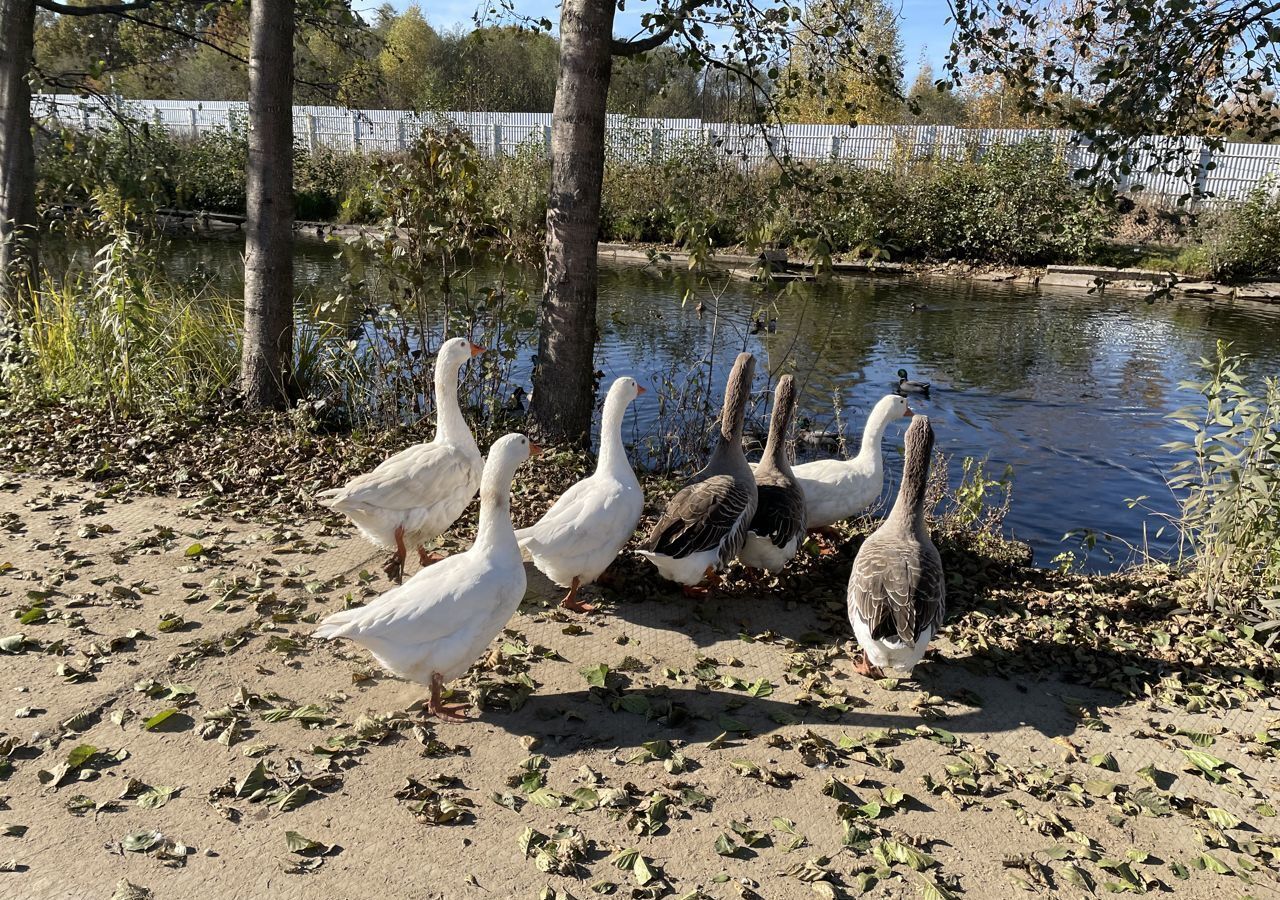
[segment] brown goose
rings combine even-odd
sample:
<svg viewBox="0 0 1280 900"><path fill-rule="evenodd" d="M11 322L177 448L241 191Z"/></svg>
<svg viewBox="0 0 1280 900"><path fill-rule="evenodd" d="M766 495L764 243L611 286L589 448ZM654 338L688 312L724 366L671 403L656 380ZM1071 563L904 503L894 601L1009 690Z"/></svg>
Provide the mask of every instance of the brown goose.
<svg viewBox="0 0 1280 900"><path fill-rule="evenodd" d="M697 596L702 592L691 589L713 575L739 554L757 505L757 488L741 444L746 404L754 371L754 356L745 352L739 354L729 377L721 417L720 438L705 467L693 476L687 486L675 495L643 544L639 554L653 562L662 576L684 585L686 593Z"/></svg>
<svg viewBox="0 0 1280 900"><path fill-rule="evenodd" d="M863 543L854 562L847 593L849 619L865 657L858 666L859 673L879 678L884 667L904 678L921 659L932 637L943 623L945 612L945 579L939 554L932 542L925 523L924 502L934 438L928 417L916 416L906 435L904 472L897 499L888 518Z"/></svg>
<svg viewBox="0 0 1280 900"><path fill-rule="evenodd" d="M795 409L796 393L793 376L784 374L777 384L767 440L762 460L753 468L758 494L758 504L739 559L746 566L771 572L779 571L794 557L803 538L806 526L806 511L804 495L791 470L786 447L786 435Z"/></svg>

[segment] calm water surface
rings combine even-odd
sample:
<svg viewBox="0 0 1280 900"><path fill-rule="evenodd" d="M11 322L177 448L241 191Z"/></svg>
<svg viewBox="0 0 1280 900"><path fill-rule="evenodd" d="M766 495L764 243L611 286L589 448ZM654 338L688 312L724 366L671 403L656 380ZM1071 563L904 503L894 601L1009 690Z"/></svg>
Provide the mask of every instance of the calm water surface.
<svg viewBox="0 0 1280 900"><path fill-rule="evenodd" d="M1248 369L1253 377L1280 372L1280 308L1170 300L1150 304L1132 295L1090 296L1081 291L937 280L860 279L799 286L788 292L724 280L701 292L707 309L700 318L692 300L682 305L687 277L652 268L605 268L601 275L599 367L609 379L627 373L653 388L707 381L718 395L736 352L744 348L758 354L757 415L767 416L765 370L773 377L792 371L802 386L801 409L816 430L841 424L855 453L867 410L888 391L899 366L934 386L930 398L912 397L912 408L931 416L940 449L952 456L949 478L956 482L963 457L988 458L993 475L1012 468L1013 502L1005 525L1014 536L1030 542L1041 564L1079 543L1062 541L1068 531L1085 528L1105 537L1089 557L1090 568L1110 570L1130 555L1126 545L1166 552L1173 546L1169 528L1159 537L1160 515L1175 510L1165 479L1173 459L1160 446L1183 435L1165 416L1195 397L1177 388L1180 380L1199 377L1196 359L1211 354L1219 337L1251 356ZM231 243L175 243L169 261L175 271L201 269L235 290L242 248ZM331 247L304 244L298 248L296 281L306 305L338 291L343 267ZM670 420L659 415L658 390L639 398L628 422L628 438L659 448ZM900 470L903 423L892 426L884 444L892 483ZM526 385L536 336L531 333L514 372ZM777 318L776 330L750 334L750 323L762 311ZM1125 500L1142 496L1153 512L1129 508Z"/></svg>

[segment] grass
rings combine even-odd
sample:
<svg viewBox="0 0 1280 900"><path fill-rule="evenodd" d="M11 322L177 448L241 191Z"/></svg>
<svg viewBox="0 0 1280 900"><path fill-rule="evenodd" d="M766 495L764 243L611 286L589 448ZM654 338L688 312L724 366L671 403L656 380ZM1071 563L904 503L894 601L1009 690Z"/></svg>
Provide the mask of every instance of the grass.
<svg viewBox="0 0 1280 900"><path fill-rule="evenodd" d="M20 377L40 396L89 398L121 415L168 409L190 412L205 406L234 384L238 369L241 311L233 299L205 288L189 288L173 283L144 268L138 270L129 245L116 242L102 249L92 275L75 274L57 283L46 277L45 286L37 295L24 328L24 344L30 361Z"/></svg>

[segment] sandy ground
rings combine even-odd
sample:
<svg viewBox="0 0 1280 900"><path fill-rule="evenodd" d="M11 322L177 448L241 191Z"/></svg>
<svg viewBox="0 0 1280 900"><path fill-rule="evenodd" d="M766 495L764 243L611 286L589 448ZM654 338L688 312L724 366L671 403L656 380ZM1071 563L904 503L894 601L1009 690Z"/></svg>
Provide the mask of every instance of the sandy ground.
<svg viewBox="0 0 1280 900"><path fill-rule="evenodd" d="M440 724L420 717L421 689L380 675L357 646L308 639L317 618L386 588L374 550L342 529L316 520L289 530L218 518L179 500L96 498L93 486L0 475L0 639L24 634L0 658L0 791L0 896L9 898L216 897L432 898L579 897L939 897L1084 896L1124 887L1206 898L1278 896L1274 852L1280 708L1273 696L1228 710L1187 714L1054 679L996 677L945 641L909 684L874 683L855 675L850 643L829 641L841 610L767 592L695 603L676 595L628 603L625 583L600 614L577 617L554 608L555 589L531 569L529 598L484 665L460 686L486 702L466 724ZM1200 749L1225 763L1220 785L1196 774L1185 751ZM291 853L288 831L321 846Z"/></svg>

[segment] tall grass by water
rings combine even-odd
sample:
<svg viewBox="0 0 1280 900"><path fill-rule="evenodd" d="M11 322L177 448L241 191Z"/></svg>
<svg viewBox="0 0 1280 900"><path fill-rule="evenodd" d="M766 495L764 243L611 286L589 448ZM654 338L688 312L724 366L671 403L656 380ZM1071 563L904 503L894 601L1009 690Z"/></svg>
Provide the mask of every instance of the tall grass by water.
<svg viewBox="0 0 1280 900"><path fill-rule="evenodd" d="M1260 385L1249 385L1241 371L1242 357L1231 354L1227 344L1219 340L1215 357L1200 360L1204 380L1182 382L1181 388L1197 392L1202 400L1171 415L1192 433L1189 440L1170 443L1166 448L1180 457L1170 484L1179 496L1181 508L1177 523L1193 573L1208 602L1247 616L1267 631L1280 627L1280 377L1265 377Z"/></svg>
<svg viewBox="0 0 1280 900"><path fill-rule="evenodd" d="M28 361L13 376L34 392L48 398L76 398L103 405L116 414L127 415L172 409L190 413L208 404L233 384L237 373L240 348L241 308L234 300L201 284L172 281L164 275L152 247L141 246L126 222L127 208L103 209L106 241L97 252L90 271L71 271L59 280L46 275L34 297L27 322L22 323L23 351Z"/></svg>

